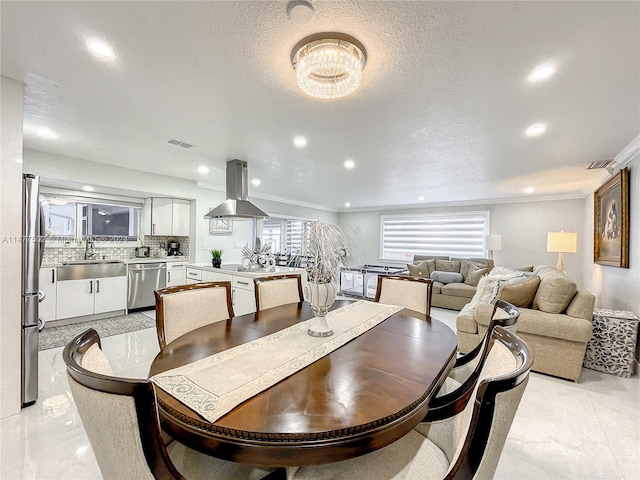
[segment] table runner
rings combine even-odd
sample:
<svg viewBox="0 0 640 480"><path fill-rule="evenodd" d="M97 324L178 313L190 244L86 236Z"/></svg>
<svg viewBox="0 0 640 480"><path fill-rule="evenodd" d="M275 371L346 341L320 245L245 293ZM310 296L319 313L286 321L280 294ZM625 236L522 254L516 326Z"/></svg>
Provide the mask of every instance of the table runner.
<svg viewBox="0 0 640 480"><path fill-rule="evenodd" d="M158 386L210 422L215 421L243 402L330 353L400 311L402 307L371 302L362 300L327 313L327 320L335 334L330 337L313 337L307 334L311 320L301 322L278 332L238 346L189 364L155 375L150 379Z"/></svg>

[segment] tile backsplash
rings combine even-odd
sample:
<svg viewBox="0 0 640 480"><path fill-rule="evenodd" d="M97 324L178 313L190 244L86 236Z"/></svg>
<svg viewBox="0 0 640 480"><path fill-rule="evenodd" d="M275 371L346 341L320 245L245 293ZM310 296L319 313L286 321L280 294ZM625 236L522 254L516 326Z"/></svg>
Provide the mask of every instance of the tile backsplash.
<svg viewBox="0 0 640 480"><path fill-rule="evenodd" d="M54 247L47 246L44 253L43 264L80 260L84 259L85 249L85 245L79 246L76 244L67 244L66 246ZM164 244L165 250L168 241L177 241L180 245L179 251L189 258L190 246L190 241L189 237L144 236L143 245L150 247L150 257L160 257L161 244ZM96 247L94 250L96 259L117 260L121 260L135 258L135 246L114 246L112 247Z"/></svg>

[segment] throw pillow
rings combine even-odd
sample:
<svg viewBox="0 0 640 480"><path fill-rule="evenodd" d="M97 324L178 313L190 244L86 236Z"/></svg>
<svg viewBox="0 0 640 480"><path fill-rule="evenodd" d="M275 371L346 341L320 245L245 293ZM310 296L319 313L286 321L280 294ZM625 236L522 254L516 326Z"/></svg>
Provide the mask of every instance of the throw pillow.
<svg viewBox="0 0 640 480"><path fill-rule="evenodd" d="M557 273L551 273L541 276L541 282L533 301L533 308L548 313L560 313L564 312L577 292L577 285L563 273Z"/></svg>
<svg viewBox="0 0 640 480"><path fill-rule="evenodd" d="M535 277L527 279L518 283L503 286L500 290L497 297L514 305L517 307L522 307L527 308L531 306L541 281L540 277L535 276Z"/></svg>
<svg viewBox="0 0 640 480"><path fill-rule="evenodd" d="M430 278L431 273L435 270L435 261L431 260L432 261L424 261L419 263L415 265L407 264L407 267L411 276L425 278Z"/></svg>
<svg viewBox="0 0 640 480"><path fill-rule="evenodd" d="M471 265L465 278L464 283L473 286L477 287L479 282L480 278L488 273L488 268L481 268L475 265Z"/></svg>
<svg viewBox="0 0 640 480"><path fill-rule="evenodd" d="M475 266L479 268L485 268L488 266L486 265L481 263L475 262L468 260L462 260L461 263L460 272L466 280L470 272L470 267Z"/></svg>
<svg viewBox="0 0 640 480"><path fill-rule="evenodd" d="M461 266L461 261L441 260L435 260L435 270L442 272L454 272L459 273Z"/></svg>
<svg viewBox="0 0 640 480"><path fill-rule="evenodd" d="M462 275L458 272L454 272L440 271L437 270L432 273L430 278L435 281L437 281L443 284L454 283L462 283L464 279Z"/></svg>

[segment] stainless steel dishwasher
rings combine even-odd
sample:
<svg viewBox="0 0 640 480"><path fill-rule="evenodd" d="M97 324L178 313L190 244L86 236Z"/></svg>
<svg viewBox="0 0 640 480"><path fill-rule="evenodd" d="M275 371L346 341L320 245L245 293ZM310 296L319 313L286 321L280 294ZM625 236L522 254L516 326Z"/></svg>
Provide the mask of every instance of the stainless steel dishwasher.
<svg viewBox="0 0 640 480"><path fill-rule="evenodd" d="M129 271L128 276L129 280L128 297L128 310L153 307L155 303L154 290L166 287L166 263L137 263L133 264L129 264Z"/></svg>

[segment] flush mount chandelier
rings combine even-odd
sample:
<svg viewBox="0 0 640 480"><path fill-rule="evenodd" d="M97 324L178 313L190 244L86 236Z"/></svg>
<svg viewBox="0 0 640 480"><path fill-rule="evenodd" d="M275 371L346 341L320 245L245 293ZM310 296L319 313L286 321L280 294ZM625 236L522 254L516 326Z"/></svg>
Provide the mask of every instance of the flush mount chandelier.
<svg viewBox="0 0 640 480"><path fill-rule="evenodd" d="M357 40L349 35L338 33L320 33L305 38L296 44L291 55L292 64L296 74L297 82L302 91L313 97L324 99L338 98L348 95L357 89L361 81L363 68L366 62L366 51L363 45Z"/></svg>

